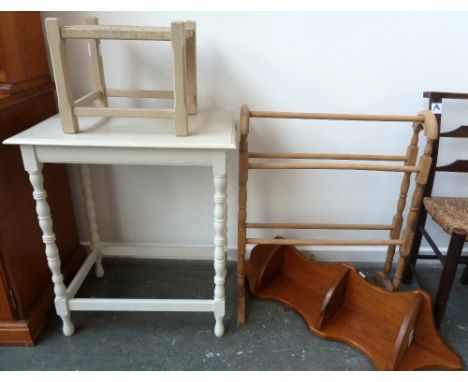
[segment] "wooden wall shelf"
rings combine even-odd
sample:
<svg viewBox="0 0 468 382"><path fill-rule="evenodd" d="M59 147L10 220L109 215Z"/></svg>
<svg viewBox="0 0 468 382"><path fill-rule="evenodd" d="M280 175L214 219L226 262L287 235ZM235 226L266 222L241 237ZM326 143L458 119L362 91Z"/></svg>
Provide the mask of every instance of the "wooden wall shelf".
<svg viewBox="0 0 468 382"><path fill-rule="evenodd" d="M323 338L344 342L354 347L366 355L378 370L426 370L430 369L459 370L463 367L461 359L445 343L438 334L432 314L431 298L428 293L421 290L405 292L387 292L367 282L354 267L344 263L330 264L321 264L305 258L293 245L260 245L254 246L250 260L245 263L246 275L252 294L259 298L277 301L293 309L302 316L311 331Z"/></svg>

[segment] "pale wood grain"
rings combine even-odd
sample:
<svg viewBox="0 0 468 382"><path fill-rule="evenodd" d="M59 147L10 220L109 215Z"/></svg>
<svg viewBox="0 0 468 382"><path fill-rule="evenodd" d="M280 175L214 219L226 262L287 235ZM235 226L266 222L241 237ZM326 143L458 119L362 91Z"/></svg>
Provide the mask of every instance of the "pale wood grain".
<svg viewBox="0 0 468 382"><path fill-rule="evenodd" d="M138 90L116 89L112 88L112 89L107 88L105 92L106 96L111 97L119 97L142 98L155 98L170 99L174 99L174 91L170 90Z"/></svg>
<svg viewBox="0 0 468 382"><path fill-rule="evenodd" d="M185 27L193 31L193 35L188 38L186 42L186 93L186 101L188 114L197 114L198 110L197 89L197 81L196 38L196 25L195 21L185 21Z"/></svg>
<svg viewBox="0 0 468 382"><path fill-rule="evenodd" d="M249 162L248 167L250 169L326 169L349 170L381 171L396 172L418 172L421 170L416 166L403 166L381 165L364 164L344 163L301 163L279 162L266 162L262 163L258 162Z"/></svg>
<svg viewBox="0 0 468 382"><path fill-rule="evenodd" d="M411 173L405 173L401 182L399 198L397 204L397 210L392 222L393 228L390 234L390 239L398 239L400 236L403 223L403 218L402 214L406 204L407 194L409 189ZM414 166L416 162L418 150L418 138L421 128L420 124L415 124L413 127L413 132L410 144L407 149L407 159L405 162L405 166ZM393 260L396 246L390 245L387 250L386 258L384 266L384 275L388 275L392 268Z"/></svg>
<svg viewBox="0 0 468 382"><path fill-rule="evenodd" d="M246 228L249 229L311 229L339 230L391 230L393 226L391 225L365 224L324 224L292 223L253 223L248 222L250 223L246 223Z"/></svg>
<svg viewBox="0 0 468 382"><path fill-rule="evenodd" d="M397 245L402 244L403 240L391 240L387 239L377 240L363 240L319 239L274 239L252 238L247 238L246 243L249 244L265 244L288 245L309 245L332 246L356 246L379 245Z"/></svg>
<svg viewBox="0 0 468 382"><path fill-rule="evenodd" d="M256 111L251 111L249 116L257 118L283 118L296 119L339 120L366 121L384 121L407 122L422 122L426 119L424 115L413 116L395 115L373 115L351 114L339 114L317 113L308 113L286 112Z"/></svg>
<svg viewBox="0 0 468 382"><path fill-rule="evenodd" d="M98 100L102 97L103 94L98 90L94 90L94 91L90 93L85 95L77 100L73 103L73 107L80 107L85 105L89 105L92 102Z"/></svg>
<svg viewBox="0 0 468 382"><path fill-rule="evenodd" d="M245 323L244 261L246 244L307 245L387 245L388 247L383 277L387 277L392 267L396 246L400 246L400 256L392 285L395 290L399 288L406 258L414 236L415 224L430 167L433 141L437 136L437 122L432 112L424 111L415 116L393 115L330 114L320 113L302 113L255 111L249 110L247 106L243 106L241 112L241 130L239 188L238 253L238 323ZM247 182L249 169L322 169L404 172L396 212L391 225L367 225L363 224L349 225L341 224L277 223L246 223ZM248 152L248 139L250 118L268 118L367 121L394 122L413 122L413 134L405 155L304 153L264 152ZM246 238L246 229L376 229L390 230L390 239L384 240L327 240ZM249 161L249 159L305 159L332 160L403 161L404 165L394 165L363 163L295 162L285 161ZM413 193L411 205L404 233L400 238L404 221L402 216L405 206L412 173L416 173L416 186ZM423 129L426 136L426 142L423 155L417 166L416 162L418 153L418 136Z"/></svg>
<svg viewBox="0 0 468 382"><path fill-rule="evenodd" d="M174 72L174 112L176 135L179 136L185 136L188 134L187 121L187 117L186 94L187 90L186 85L186 42L184 34L185 27L183 22L172 22L171 25Z"/></svg>
<svg viewBox="0 0 468 382"><path fill-rule="evenodd" d="M105 93L106 88L103 65L102 57L101 52L101 44L99 39L90 39L88 42L89 46L89 50L91 66L93 89L100 92L102 98L97 99L94 106L103 107L108 106L107 99L103 97ZM85 20L85 24L90 25L98 25L99 23L97 17L86 17Z"/></svg>
<svg viewBox="0 0 468 382"><path fill-rule="evenodd" d="M161 109L139 108L124 108L102 107L74 107L73 109L75 116L100 117L111 117L154 118L174 118L174 111L171 109Z"/></svg>
<svg viewBox="0 0 468 382"><path fill-rule="evenodd" d="M384 155L362 154L340 154L318 153L291 153L269 152L249 152L248 155L249 158L269 158L273 159L277 158L290 159L323 159L346 160L358 160L381 161L401 161L403 162L407 160L407 156L395 155Z"/></svg>
<svg viewBox="0 0 468 382"><path fill-rule="evenodd" d="M164 41L171 41L173 38L171 28L165 27L139 26L109 25L76 25L74 26L62 26L60 32L62 37L68 39L100 39L123 40L141 40ZM183 35L184 39L192 37L194 34L194 30L184 28Z"/></svg>
<svg viewBox="0 0 468 382"><path fill-rule="evenodd" d="M73 98L70 83L65 44L64 40L60 36L60 29L63 25L62 19L45 18L45 26L50 55L54 76L57 94L59 111L62 122L62 128L65 133L74 133L78 132L78 123L72 109L73 103Z"/></svg>
<svg viewBox="0 0 468 382"><path fill-rule="evenodd" d="M46 27L56 81L63 131L73 133L79 132L78 122L76 117L81 116L155 118L173 118L176 136L188 136L188 114L196 115L198 111L197 100L196 33L196 23L192 21L173 21L170 28L156 27L110 25L99 25L97 17L88 17L85 25L64 26L61 19L46 19ZM174 74L173 73L174 90L140 90L106 89L104 70L100 49L101 39L128 40L145 40L170 41L172 45ZM93 94L73 102L66 63L65 44L66 39L88 39L92 76ZM173 109L163 109L109 108L107 97L153 98L174 99ZM95 108L86 107L92 100L95 104ZM101 96L95 98L97 90Z"/></svg>

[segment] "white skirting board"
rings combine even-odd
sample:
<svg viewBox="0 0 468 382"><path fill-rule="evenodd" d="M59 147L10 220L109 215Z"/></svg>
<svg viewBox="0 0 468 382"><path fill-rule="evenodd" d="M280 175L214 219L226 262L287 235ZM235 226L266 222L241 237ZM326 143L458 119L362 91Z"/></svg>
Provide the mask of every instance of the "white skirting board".
<svg viewBox="0 0 468 382"><path fill-rule="evenodd" d="M150 244L102 242L101 249L103 256L108 257L122 258L157 259L200 260L213 260L213 247L202 245L174 245ZM363 262L367 262L384 263L386 254L386 247L356 247L352 246L308 247L304 246L298 248L306 254L315 254L315 260L329 262L348 262L352 263ZM232 261L236 261L236 247L229 247L228 252L228 260ZM426 254L432 254L430 248L421 248L421 253ZM435 260L425 260L424 264L439 263ZM448 248L441 248L441 253L445 254ZM82 245L89 246L89 242L82 242ZM468 248L463 254L468 256ZM247 252L249 253L252 247L251 245ZM395 260L399 254L395 253Z"/></svg>

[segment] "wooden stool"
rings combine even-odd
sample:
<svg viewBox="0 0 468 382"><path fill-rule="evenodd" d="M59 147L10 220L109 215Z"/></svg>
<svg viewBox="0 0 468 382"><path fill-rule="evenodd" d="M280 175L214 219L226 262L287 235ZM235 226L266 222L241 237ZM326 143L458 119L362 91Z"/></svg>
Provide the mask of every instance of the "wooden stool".
<svg viewBox="0 0 468 382"><path fill-rule="evenodd" d="M45 25L57 91L59 109L62 122L62 126L65 133L79 133L78 116L97 117L130 117L153 118L174 118L176 136L186 136L188 132L187 114L197 114L196 53L196 26L194 21L183 22L179 21L171 22L171 28L134 26L98 25L98 18L86 18L86 25L64 26L61 19L49 18L45 19ZM111 40L135 40L168 41L172 42L174 69L174 91L135 90L111 89L106 87L99 41L104 39ZM89 51L91 60L93 76L93 91L77 100L73 99L66 56L66 39L89 39ZM123 108L107 107L107 97L159 98L164 99L174 99L174 107L170 109L144 108ZM89 105L94 101L94 107Z"/></svg>

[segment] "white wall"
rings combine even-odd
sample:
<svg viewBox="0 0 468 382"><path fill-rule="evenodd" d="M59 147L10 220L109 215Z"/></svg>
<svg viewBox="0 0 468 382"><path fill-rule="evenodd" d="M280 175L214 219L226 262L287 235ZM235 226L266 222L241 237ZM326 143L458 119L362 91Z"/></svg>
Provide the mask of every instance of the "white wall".
<svg viewBox="0 0 468 382"><path fill-rule="evenodd" d="M343 113L414 114L428 105L421 95L426 90L468 92L466 37L468 33L468 13L266 13L68 12L42 12L43 17L63 17L66 24L80 24L86 15L97 15L103 24L168 25L173 19L193 19L197 21L198 77L200 110L223 109L239 111L241 104L246 103L253 109ZM92 172L102 238L107 241L211 245L212 240L212 185L210 172L206 169L184 168L109 167L95 166ZM342 172L295 171L286 173L256 173L251 175L249 190L249 221L349 222L390 223L395 210L401 174ZM253 124L250 149L335 152L404 153L411 133L410 124L383 126L369 122L364 129L353 128L351 123L301 122L284 123L259 121ZM170 45L166 43L106 42L102 46L108 86L170 89L171 67ZM90 77L85 42L73 42L69 49L75 95L80 96L90 89ZM229 156L229 245L235 248L237 208L237 154ZM440 175L435 187L435 194L466 195L467 176ZM468 120L468 104L460 100L445 103L444 131ZM466 153L467 145L446 140L441 146L440 161L447 162ZM357 233L313 232L307 237L365 237ZM71 171L76 211L82 210L78 179L75 172ZM376 259L373 249L360 258L359 251L350 253L348 260ZM77 212L81 238L87 238L83 212ZM386 233L369 233L366 238L387 237ZM440 232L436 236L445 243L446 236ZM290 232L295 237L306 233Z"/></svg>

